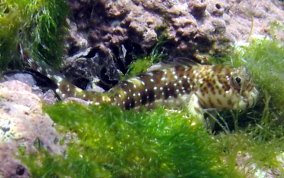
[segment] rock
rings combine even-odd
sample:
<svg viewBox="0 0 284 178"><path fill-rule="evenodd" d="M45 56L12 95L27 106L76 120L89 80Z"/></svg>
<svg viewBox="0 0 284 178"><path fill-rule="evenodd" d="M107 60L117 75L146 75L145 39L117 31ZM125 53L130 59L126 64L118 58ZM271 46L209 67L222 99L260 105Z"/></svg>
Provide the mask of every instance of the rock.
<svg viewBox="0 0 284 178"><path fill-rule="evenodd" d="M115 85L119 80L119 73L126 73L129 64L134 60L134 56L138 56L149 54L153 47L158 41L161 34L165 34L167 40L163 47L163 52L168 54L169 58L183 57L207 63L208 54L212 55L226 53L232 43L243 40L248 41L253 34L268 35L271 22L277 21L283 23L284 19L283 12L283 3L275 0L268 0L264 1L254 0L216 0L103 0L68 0L73 15L68 21L70 25L69 34L66 43L67 53L63 73L74 84L83 89L95 79L100 82L92 82L107 90ZM283 35L274 33L280 38L284 39ZM98 53L104 54L106 57L98 57Z"/></svg>
<svg viewBox="0 0 284 178"><path fill-rule="evenodd" d="M3 78L1 78L1 80L6 81L13 80L17 80L22 82L26 84L31 87L35 87L37 86L36 82L37 83L33 76L31 74L23 72L8 72L4 73Z"/></svg>
<svg viewBox="0 0 284 178"><path fill-rule="evenodd" d="M248 176L246 177L261 178L272 178L281 177L281 172L280 168L283 167L283 162L279 160L280 166L259 166L256 162L256 161L251 158L253 157L249 154L251 153L239 151L236 156L236 167L246 175Z"/></svg>
<svg viewBox="0 0 284 178"><path fill-rule="evenodd" d="M236 41L249 39L251 34L261 34L266 35L271 22L277 21L284 22L283 9L283 3L273 0L262 1L256 0L241 0L243 1L220 0L157 0L69 0L69 5L74 15L70 20L71 25L69 43L69 52L73 53L83 48L92 47L98 48L113 54L113 46L119 46L127 44L131 44L139 46L144 52L151 48L157 42L159 34L159 28L164 28L169 40L169 54L175 56L193 56L200 53L215 53L226 49L229 44Z"/></svg>
<svg viewBox="0 0 284 178"><path fill-rule="evenodd" d="M226 23L226 29L228 34L230 35L234 42L244 40L249 40L250 36L254 34L259 35L263 35L268 36L268 30L271 26L272 23L277 22L284 24L284 18L283 13L284 7L284 3L276 0L268 0L266 1L250 0L234 1L222 0L221 3L226 5L224 7L225 13L223 17ZM282 36L278 36L280 40L284 40L282 33Z"/></svg>
<svg viewBox="0 0 284 178"><path fill-rule="evenodd" d="M18 160L14 158L13 152L14 152L18 151L16 150L17 146L15 144L7 143L3 145L2 143L0 146L0 177L11 178L11 177L20 178L26 178L31 177L31 176L27 168Z"/></svg>
<svg viewBox="0 0 284 178"><path fill-rule="evenodd" d="M30 70L28 71L21 72L19 71L15 71L5 72L1 78L0 77L0 82L2 82L16 80L24 83L31 87L33 93L37 95L45 104L52 104L59 100L58 99L55 92L54 92L57 87L57 85L50 79L44 75L40 73L35 71Z"/></svg>
<svg viewBox="0 0 284 178"><path fill-rule="evenodd" d="M82 89L87 90L87 89L92 90L99 87L94 84L99 84L106 89L110 88L118 82L120 78L118 72L117 68L114 62L112 57L100 50L94 49L86 49L86 51L81 52L77 54L73 57L68 58L65 62L65 67L61 70L71 83ZM91 82L95 86L91 87Z"/></svg>
<svg viewBox="0 0 284 178"><path fill-rule="evenodd" d="M29 176L29 173L25 166L18 160L15 157L18 147L24 148L28 152L32 152L42 148L46 149L50 153L62 154L65 150L65 148L59 144L59 135L54 128L54 124L50 117L42 111L42 103L39 97L32 93L32 89L28 85L18 81L14 80L0 83L0 161L0 177L25 177Z"/></svg>

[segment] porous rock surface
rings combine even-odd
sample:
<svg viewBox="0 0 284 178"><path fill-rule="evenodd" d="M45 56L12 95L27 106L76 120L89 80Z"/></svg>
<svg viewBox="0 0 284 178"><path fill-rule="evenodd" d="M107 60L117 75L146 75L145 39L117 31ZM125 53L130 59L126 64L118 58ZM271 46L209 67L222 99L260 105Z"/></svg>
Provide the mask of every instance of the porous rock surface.
<svg viewBox="0 0 284 178"><path fill-rule="evenodd" d="M44 148L51 153L64 153L64 148L59 143L59 136L53 126L54 124L47 114L44 114L42 110L42 104L39 97L32 93L32 89L28 85L18 81L14 80L0 83L0 177L29 177L30 175L27 169L20 161L15 158L15 156L19 147L24 148L27 152L31 152L35 151L39 148Z"/></svg>
<svg viewBox="0 0 284 178"><path fill-rule="evenodd" d="M180 56L192 56L199 53L218 52L224 50L230 42L235 42L241 40L248 40L251 34L261 34L265 35L271 23L277 21L283 24L284 18L284 6L283 2L276 0L267 0L263 1L255 0L68 0L74 17L70 19L71 26L69 44L69 52L88 47L97 47L113 54L113 46L129 45L129 47L138 46L143 51L145 51L153 46L157 41L160 34L158 29L163 29L168 37L170 52Z"/></svg>
<svg viewBox="0 0 284 178"><path fill-rule="evenodd" d="M270 24L274 22L284 23L284 3L278 0L169 0L68 0L73 15L69 18L70 32L66 42L67 52L63 73L73 81L73 84L84 81L89 82L96 78L107 87L103 89L110 89L119 79L118 71L127 72L127 67L133 60L133 54L137 56L149 53L157 42L163 33L166 37L166 44L163 45L163 51L168 54L169 58L181 57L185 57L206 62L206 58L207 54L219 54L226 51L231 43L244 40L248 41L253 34L268 35ZM105 57L98 57L98 52L104 53ZM277 35L284 40L284 35ZM84 85L83 86L76 85L84 89Z"/></svg>

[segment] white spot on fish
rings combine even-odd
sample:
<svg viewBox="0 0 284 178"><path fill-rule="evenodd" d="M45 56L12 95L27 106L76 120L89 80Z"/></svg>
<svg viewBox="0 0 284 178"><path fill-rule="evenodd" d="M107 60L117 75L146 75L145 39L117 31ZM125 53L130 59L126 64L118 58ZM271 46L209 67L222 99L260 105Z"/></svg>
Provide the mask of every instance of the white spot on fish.
<svg viewBox="0 0 284 178"><path fill-rule="evenodd" d="M168 69L162 69L162 70L164 73L165 75L168 71Z"/></svg>

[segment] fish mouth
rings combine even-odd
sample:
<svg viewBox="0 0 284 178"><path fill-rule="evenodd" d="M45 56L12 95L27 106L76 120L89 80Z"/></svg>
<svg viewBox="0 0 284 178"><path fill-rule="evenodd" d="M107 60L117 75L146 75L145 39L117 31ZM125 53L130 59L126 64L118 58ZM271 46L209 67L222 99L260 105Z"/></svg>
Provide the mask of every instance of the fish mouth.
<svg viewBox="0 0 284 178"><path fill-rule="evenodd" d="M246 92L242 94L242 99L246 104L246 108L251 108L255 106L257 102L257 100L259 93L257 89L255 88L253 88L250 92Z"/></svg>

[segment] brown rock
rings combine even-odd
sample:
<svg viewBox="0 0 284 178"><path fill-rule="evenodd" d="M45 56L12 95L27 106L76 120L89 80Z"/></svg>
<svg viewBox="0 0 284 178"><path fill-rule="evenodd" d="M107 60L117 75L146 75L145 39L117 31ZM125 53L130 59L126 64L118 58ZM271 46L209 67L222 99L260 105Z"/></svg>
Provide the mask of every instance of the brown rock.
<svg viewBox="0 0 284 178"><path fill-rule="evenodd" d="M171 48L169 52L185 56L193 56L197 53L219 52L226 48L229 43L241 40L248 40L251 34L259 34L266 35L267 29L272 21L284 22L283 3L275 0L268 0L264 1L254 0L174 0L92 0L85 1L75 0L68 0L74 15L72 19L71 33L72 32L71 40L75 46L88 47L97 47L111 52L110 46L115 45L122 45L127 41L140 46L144 51L150 48L157 42L158 34L157 29L164 26L168 35Z"/></svg>
<svg viewBox="0 0 284 178"><path fill-rule="evenodd" d="M53 126L54 124L47 114L43 113L41 101L39 97L32 93L32 89L27 85L21 82L14 80L0 83L0 176L9 177L26 177L30 175L24 165L14 157L17 153L18 146L26 148L26 152L33 152L40 148L44 148L51 153L64 153L64 148L59 143L59 136L54 127Z"/></svg>

